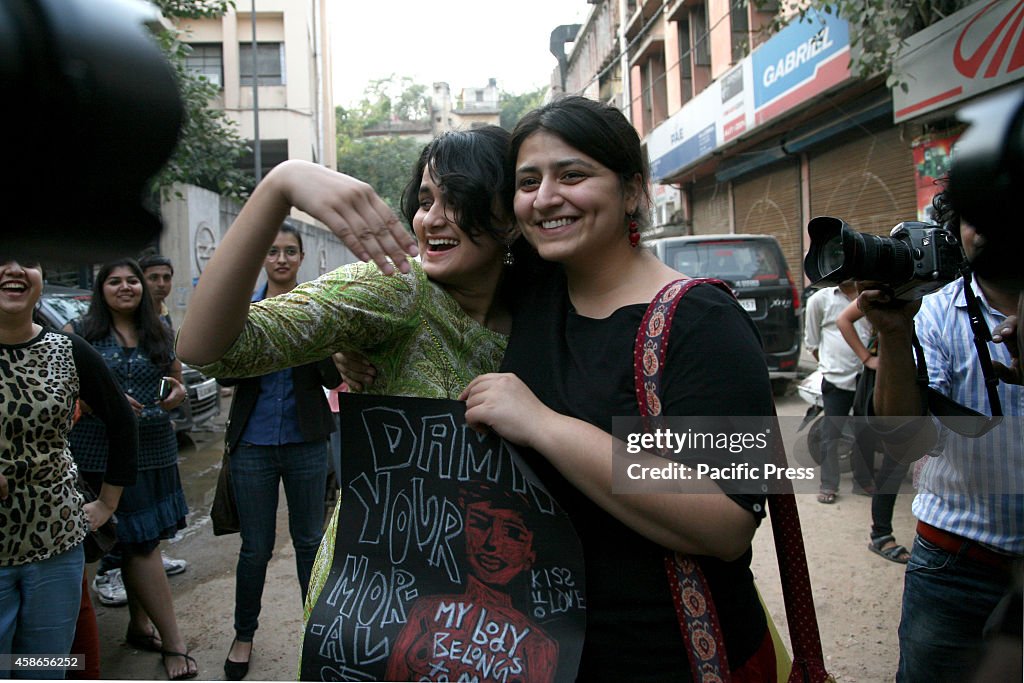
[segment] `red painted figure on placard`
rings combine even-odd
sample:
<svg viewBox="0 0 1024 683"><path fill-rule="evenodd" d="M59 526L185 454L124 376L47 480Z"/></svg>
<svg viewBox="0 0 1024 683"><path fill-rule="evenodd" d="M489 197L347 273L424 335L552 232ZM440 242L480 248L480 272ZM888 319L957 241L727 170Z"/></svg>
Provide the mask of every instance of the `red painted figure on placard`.
<svg viewBox="0 0 1024 683"><path fill-rule="evenodd" d="M548 682L554 680L558 651L557 643L513 605L503 587L534 564L533 535L519 511L503 507L495 500L467 500L463 497L460 501L465 513L466 554L470 570L465 592L459 594L424 596L413 605L388 662L387 679L398 681L464 681L512 683Z"/></svg>

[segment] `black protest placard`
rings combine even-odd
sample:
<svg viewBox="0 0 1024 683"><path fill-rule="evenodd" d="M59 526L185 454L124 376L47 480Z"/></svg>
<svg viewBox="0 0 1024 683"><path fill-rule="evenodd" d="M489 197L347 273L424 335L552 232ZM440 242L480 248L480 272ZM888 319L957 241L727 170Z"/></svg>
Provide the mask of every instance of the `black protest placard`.
<svg viewBox="0 0 1024 683"><path fill-rule="evenodd" d="M343 489L333 557L326 583L312 610L303 639L302 680L369 680L470 681L477 683L574 681L585 629L585 596L582 548L569 519L512 446L495 435L477 433L465 424L463 403L449 400L352 395L340 395Z"/></svg>

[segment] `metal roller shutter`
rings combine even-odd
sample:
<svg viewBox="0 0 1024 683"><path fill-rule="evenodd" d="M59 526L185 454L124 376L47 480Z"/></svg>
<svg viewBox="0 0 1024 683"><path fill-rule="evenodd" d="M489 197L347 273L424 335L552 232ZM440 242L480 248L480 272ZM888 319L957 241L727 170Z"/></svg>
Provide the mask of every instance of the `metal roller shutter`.
<svg viewBox="0 0 1024 683"><path fill-rule="evenodd" d="M804 227L801 220L800 205L800 178L798 161L794 159L775 164L766 170L738 178L733 181L734 212L737 232L774 236L778 239L794 281L798 283L802 268Z"/></svg>
<svg viewBox="0 0 1024 683"><path fill-rule="evenodd" d="M726 234L731 232L729 216L729 200L728 183L718 182L712 176L694 183L691 190L693 235L711 234Z"/></svg>
<svg viewBox="0 0 1024 683"><path fill-rule="evenodd" d="M917 208L912 151L909 143L901 139L898 127L863 133L858 138L809 154L809 186L811 217L826 215L843 219L859 232L888 235L893 226L902 221L916 220Z"/></svg>

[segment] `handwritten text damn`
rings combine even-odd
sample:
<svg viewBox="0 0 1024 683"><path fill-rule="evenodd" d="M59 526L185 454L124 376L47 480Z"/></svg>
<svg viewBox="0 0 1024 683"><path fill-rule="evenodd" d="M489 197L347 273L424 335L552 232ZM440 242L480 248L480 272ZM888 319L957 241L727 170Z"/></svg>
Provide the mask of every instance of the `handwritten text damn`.
<svg viewBox="0 0 1024 683"><path fill-rule="evenodd" d="M512 462L511 455L504 442L490 435L481 435L467 427L458 428L451 413L425 417L420 420L419 430L415 430L404 413L391 408L375 407L362 411L362 420L372 449L375 473L362 472L349 482L349 490L365 509L359 541L370 544L387 543L390 562L398 564L405 560L411 548L425 555L428 565L443 568L453 583L461 583L460 573L451 544L464 530L459 506L445 495L424 493L424 478L412 476L402 485L394 485L399 471L412 470L454 481L485 480L494 483L502 482L514 491L530 495L536 509L543 513L554 514L554 504L548 493L525 477Z"/></svg>

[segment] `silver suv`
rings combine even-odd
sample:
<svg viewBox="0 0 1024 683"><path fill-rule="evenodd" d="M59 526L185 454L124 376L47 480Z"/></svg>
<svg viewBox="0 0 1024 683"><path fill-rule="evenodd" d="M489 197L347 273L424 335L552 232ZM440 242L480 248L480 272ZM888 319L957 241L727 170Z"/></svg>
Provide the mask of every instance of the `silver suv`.
<svg viewBox="0 0 1024 683"><path fill-rule="evenodd" d="M182 374L188 397L178 408L171 412L172 423L177 434L182 434L202 425L220 413L219 389L215 379L206 377L196 370L182 363ZM61 330L68 322L84 315L88 310L92 291L55 285L45 285L34 315L35 321L39 324Z"/></svg>

